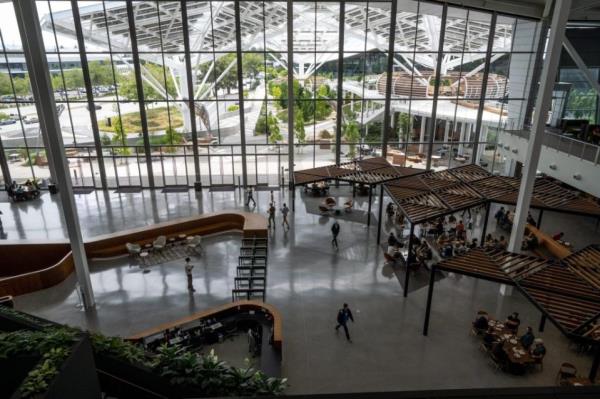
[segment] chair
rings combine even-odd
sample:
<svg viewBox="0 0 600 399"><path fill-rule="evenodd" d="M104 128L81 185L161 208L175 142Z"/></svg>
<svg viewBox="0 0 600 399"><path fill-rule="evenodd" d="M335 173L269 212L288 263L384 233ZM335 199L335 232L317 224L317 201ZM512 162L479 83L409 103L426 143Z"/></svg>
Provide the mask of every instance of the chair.
<svg viewBox="0 0 600 399"><path fill-rule="evenodd" d="M155 241L153 242L153 246L154 250L158 251L162 251L165 247L167 242L166 236L162 236L157 237Z"/></svg>
<svg viewBox="0 0 600 399"><path fill-rule="evenodd" d="M556 376L556 386L562 386L566 385L566 379L576 377L577 373L577 369L574 365L570 363L564 362L560 367L558 372Z"/></svg>
<svg viewBox="0 0 600 399"><path fill-rule="evenodd" d="M344 208L345 212L351 212L353 207L353 201L351 200L348 201L344 203Z"/></svg>
<svg viewBox="0 0 600 399"><path fill-rule="evenodd" d="M532 365L534 368L539 366L540 371L543 371L543 363L544 355L540 356L532 356L533 361Z"/></svg>
<svg viewBox="0 0 600 399"><path fill-rule="evenodd" d="M197 253L202 250L202 246L201 244L202 240L202 236L194 236L192 239L187 242L186 249L187 250L191 252L195 252Z"/></svg>
<svg viewBox="0 0 600 399"><path fill-rule="evenodd" d="M142 249L140 245L132 243L127 243L125 244L128 254L132 257L136 257L140 254Z"/></svg>
<svg viewBox="0 0 600 399"><path fill-rule="evenodd" d="M336 206L336 201L335 199L331 197L327 197L324 202L324 205L328 207L328 208L332 208Z"/></svg>
<svg viewBox="0 0 600 399"><path fill-rule="evenodd" d="M330 210L329 208L321 204L320 206L319 204L319 210L321 214L327 214Z"/></svg>

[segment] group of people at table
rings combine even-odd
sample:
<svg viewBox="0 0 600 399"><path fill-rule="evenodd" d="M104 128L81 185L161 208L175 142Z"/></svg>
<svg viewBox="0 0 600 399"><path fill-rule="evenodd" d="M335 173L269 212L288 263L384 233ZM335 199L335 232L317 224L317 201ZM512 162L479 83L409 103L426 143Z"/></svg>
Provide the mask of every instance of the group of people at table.
<svg viewBox="0 0 600 399"><path fill-rule="evenodd" d="M517 312L512 313L504 322L492 319L486 311L479 311L475 320L472 324L474 334L483 338L482 348L490 355L494 363L500 369L515 374L522 374L527 370L536 365L542 365L543 359L546 354L546 348L542 339L535 336L531 327L527 327L524 333L519 336L520 319Z"/></svg>
<svg viewBox="0 0 600 399"><path fill-rule="evenodd" d="M18 201L32 199L37 198L40 194L40 188L38 184L35 180L28 180L23 184L19 184L14 180L10 185L6 185L6 190L8 194L13 200Z"/></svg>

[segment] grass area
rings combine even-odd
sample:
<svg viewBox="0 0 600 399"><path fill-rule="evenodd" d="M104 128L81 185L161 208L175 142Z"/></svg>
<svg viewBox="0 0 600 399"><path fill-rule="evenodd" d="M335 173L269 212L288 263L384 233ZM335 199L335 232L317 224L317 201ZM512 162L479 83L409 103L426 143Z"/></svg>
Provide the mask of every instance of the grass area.
<svg viewBox="0 0 600 399"><path fill-rule="evenodd" d="M166 130L169 126L169 115L166 107L146 109L148 129L149 132L153 132ZM133 112L131 113L122 114L122 123L124 130L127 134L136 134L141 132L141 121L139 112ZM177 128L183 126L183 119L180 111L176 107L170 108L171 122L171 128ZM114 128L111 126L107 126L105 117L104 119L98 121L99 131L113 132Z"/></svg>

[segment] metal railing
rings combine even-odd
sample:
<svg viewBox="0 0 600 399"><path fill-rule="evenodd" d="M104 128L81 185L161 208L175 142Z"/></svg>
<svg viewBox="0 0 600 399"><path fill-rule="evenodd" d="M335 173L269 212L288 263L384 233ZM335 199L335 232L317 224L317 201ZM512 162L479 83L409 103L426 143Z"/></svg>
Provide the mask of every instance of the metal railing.
<svg viewBox="0 0 600 399"><path fill-rule="evenodd" d="M547 130L546 129L544 137L543 145L556 150L567 154L593 163L596 165L600 162L600 145L595 144L583 141ZM529 140L530 132L527 130L502 130L506 133Z"/></svg>

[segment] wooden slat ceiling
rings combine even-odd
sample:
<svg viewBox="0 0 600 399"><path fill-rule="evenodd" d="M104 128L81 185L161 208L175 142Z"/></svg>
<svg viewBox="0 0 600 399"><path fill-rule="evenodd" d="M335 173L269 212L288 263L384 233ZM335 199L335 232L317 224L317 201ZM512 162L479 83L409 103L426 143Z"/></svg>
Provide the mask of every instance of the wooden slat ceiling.
<svg viewBox="0 0 600 399"><path fill-rule="evenodd" d="M339 165L331 165L298 171L294 172L294 184L303 184L310 183L321 180L335 179L352 183L362 183L370 185L374 185L396 179L426 172L419 169L393 166L384 157L377 157L343 163ZM307 175L318 177L318 179L310 180Z"/></svg>
<svg viewBox="0 0 600 399"><path fill-rule="evenodd" d="M441 261L436 265L442 270L507 284L515 284L531 300L535 302L565 333L579 335L583 333L583 327L587 322L600 316L600 273L598 269L600 264L600 247L592 245L566 258L562 263L521 254L517 254L502 250L478 248L470 251L466 254Z"/></svg>
<svg viewBox="0 0 600 399"><path fill-rule="evenodd" d="M432 220L440 216L487 202L494 202L512 205L516 205L520 186L520 179L516 178L500 176L493 176L484 169L474 164L471 164L436 172L428 172L408 177L402 177L385 182L385 188L411 223L421 223ZM600 204L594 200L581 196L580 192L566 189L548 178L538 178L535 183L531 203L531 207L594 216L600 216ZM437 206L430 209L409 207L404 204L407 198L415 196L419 191L424 197L425 193L438 197L446 206L446 212L441 212Z"/></svg>

